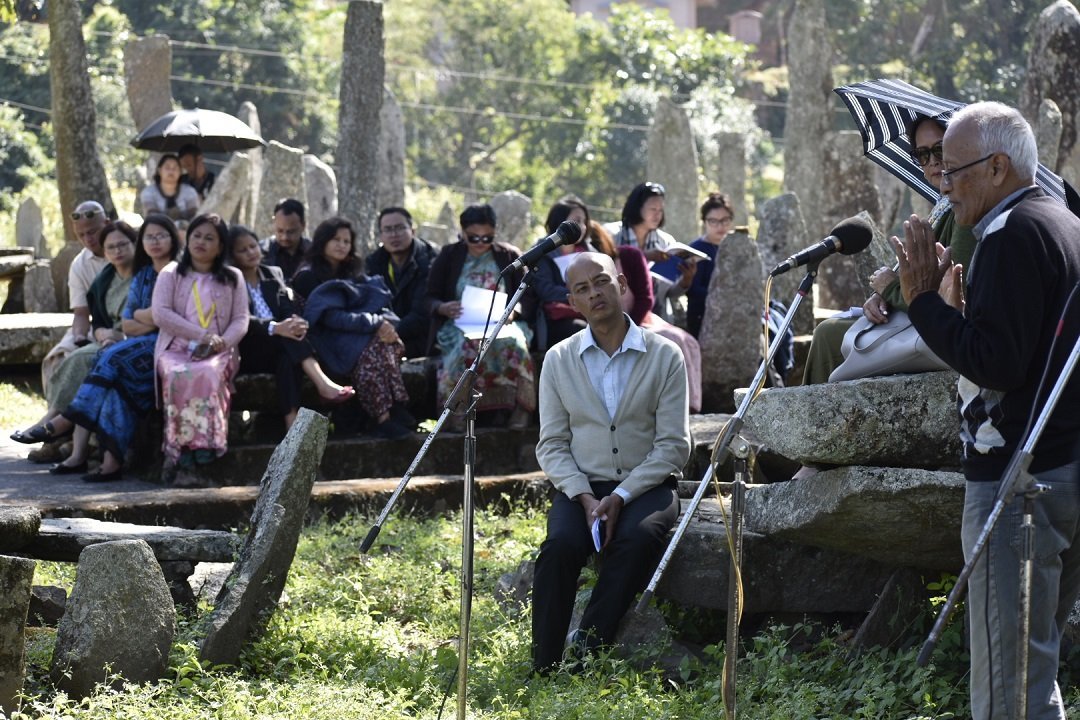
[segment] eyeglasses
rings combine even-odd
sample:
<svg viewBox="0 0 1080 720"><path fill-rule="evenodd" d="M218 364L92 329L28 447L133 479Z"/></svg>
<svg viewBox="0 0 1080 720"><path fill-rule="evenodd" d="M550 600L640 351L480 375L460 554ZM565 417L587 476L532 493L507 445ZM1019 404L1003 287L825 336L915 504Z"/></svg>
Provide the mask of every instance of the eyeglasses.
<svg viewBox="0 0 1080 720"><path fill-rule="evenodd" d="M465 239L472 244L492 244L494 240L494 235L476 235L468 234Z"/></svg>
<svg viewBox="0 0 1080 720"><path fill-rule="evenodd" d="M171 236L167 233L163 232L164 233L146 233L143 237L144 242L147 241L154 243L159 242L163 242L171 240Z"/></svg>
<svg viewBox="0 0 1080 720"><path fill-rule="evenodd" d="M915 147L912 153L911 157L920 167L924 167L930 163L931 156L941 163L943 159L943 151L942 144L940 141L929 147Z"/></svg>
<svg viewBox="0 0 1080 720"><path fill-rule="evenodd" d="M76 221L83 219L92 219L103 212L99 210L88 210L82 212L76 211L71 213L71 218Z"/></svg>
<svg viewBox="0 0 1080 720"><path fill-rule="evenodd" d="M396 224L398 225L389 226L380 228L380 233L384 235L396 235L405 233L409 228L409 226L404 224Z"/></svg>
<svg viewBox="0 0 1080 720"><path fill-rule="evenodd" d="M952 176L960 172L992 158L997 153L991 153L981 158L956 168L942 171L941 176L942 183L952 184Z"/></svg>
<svg viewBox="0 0 1080 720"><path fill-rule="evenodd" d="M734 219L730 216L723 218L706 218L705 223L710 227L717 227L730 224Z"/></svg>
<svg viewBox="0 0 1080 720"><path fill-rule="evenodd" d="M666 192L664 186L661 184L653 182L647 182L643 184L645 188L651 194L662 196L666 196Z"/></svg>
<svg viewBox="0 0 1080 720"><path fill-rule="evenodd" d="M115 252L120 251L126 249L130 246L130 242L124 242L124 243L104 245L104 252Z"/></svg>

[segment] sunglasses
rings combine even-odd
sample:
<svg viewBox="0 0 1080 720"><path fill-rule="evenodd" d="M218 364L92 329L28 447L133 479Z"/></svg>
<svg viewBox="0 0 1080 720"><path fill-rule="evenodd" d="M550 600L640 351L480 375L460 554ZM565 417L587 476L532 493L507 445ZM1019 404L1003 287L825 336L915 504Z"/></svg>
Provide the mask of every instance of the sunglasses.
<svg viewBox="0 0 1080 720"><path fill-rule="evenodd" d="M943 157L943 151L942 144L940 141L928 148L920 146L915 148L912 153L912 158L920 167L924 167L929 164L932 156L941 164Z"/></svg>
<svg viewBox="0 0 1080 720"><path fill-rule="evenodd" d="M494 240L494 235L474 235L470 234L466 235L466 239L469 243L476 244L482 243L485 244L492 244Z"/></svg>
<svg viewBox="0 0 1080 720"><path fill-rule="evenodd" d="M76 221L83 219L91 219L102 213L102 211L96 210L88 210L81 213L77 211L71 213L71 218Z"/></svg>
<svg viewBox="0 0 1080 720"><path fill-rule="evenodd" d="M646 182L644 185L646 189L652 194L661 196L665 196L666 192L664 187L662 184L653 182Z"/></svg>

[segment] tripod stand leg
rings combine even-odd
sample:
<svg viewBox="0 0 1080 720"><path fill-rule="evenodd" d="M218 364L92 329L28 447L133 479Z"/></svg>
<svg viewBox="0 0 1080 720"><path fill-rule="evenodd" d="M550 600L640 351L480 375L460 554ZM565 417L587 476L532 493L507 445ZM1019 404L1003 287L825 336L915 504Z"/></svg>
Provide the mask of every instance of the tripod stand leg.
<svg viewBox="0 0 1080 720"><path fill-rule="evenodd" d="M475 426L476 412L474 402L470 407L466 416L465 461L463 484L461 589L460 632L458 676L458 720L465 720L467 715L468 659L469 647L473 583L474 537L474 512L473 497L475 473L476 445Z"/></svg>

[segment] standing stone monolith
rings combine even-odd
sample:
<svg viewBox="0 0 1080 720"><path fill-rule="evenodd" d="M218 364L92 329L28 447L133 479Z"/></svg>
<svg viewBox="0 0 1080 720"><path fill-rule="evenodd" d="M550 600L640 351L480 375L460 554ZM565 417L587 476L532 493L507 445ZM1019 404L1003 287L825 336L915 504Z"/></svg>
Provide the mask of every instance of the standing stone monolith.
<svg viewBox="0 0 1080 720"><path fill-rule="evenodd" d="M829 143L834 99L831 69L832 48L829 42L824 0L796 0L788 32L788 63L790 91L784 131L784 190L794 192L798 196L808 233L815 238L824 238L830 228L824 218L826 205L825 193L828 182L823 182L823 178L835 179L823 173L826 147Z"/></svg>
<svg viewBox="0 0 1080 720"><path fill-rule="evenodd" d="M759 224L757 239L757 246L762 264L762 277L778 264L811 244L802 214L798 197L794 193L788 192L763 202L758 215ZM790 306L805 274L797 269L774 277L770 296ZM797 335L811 334L814 328L813 295L815 291L811 289L810 295L802 300L799 309L793 317L791 329Z"/></svg>
<svg viewBox="0 0 1080 720"><path fill-rule="evenodd" d="M16 246L27 247L32 247L36 258L50 258L51 254L46 243L44 235L44 226L41 208L33 198L28 198L19 205L16 213L15 232Z"/></svg>
<svg viewBox="0 0 1080 720"><path fill-rule="evenodd" d="M1062 118L1062 130L1057 152L1057 165L1050 167L1076 187L1080 182L1080 85L1080 75L1076 71L1076 60L1080 55L1080 11L1069 0L1058 0L1041 12L1035 26L1033 40L1027 61L1027 70L1021 90L1019 108L1033 126L1037 123L1040 103L1045 99L1053 100L1059 108Z"/></svg>
<svg viewBox="0 0 1080 720"><path fill-rule="evenodd" d="M876 224L881 212L881 203L874 180L876 165L864 156L861 135L856 130L832 133L826 152L824 165L819 170L822 177L830 178L823 192L825 203L820 210L829 230L845 219L866 211ZM819 268L817 302L818 307L840 309L862 305L868 294L869 275L859 272L857 256L838 253L822 262Z"/></svg>
<svg viewBox="0 0 1080 720"><path fill-rule="evenodd" d="M200 207L200 213L217 213L229 223L238 223L251 227L251 218L245 217L244 208L250 204L250 189L253 167L251 151L233 153L229 161L218 175L212 188Z"/></svg>
<svg viewBox="0 0 1080 720"><path fill-rule="evenodd" d="M504 191L493 195L489 202L496 214L498 239L522 249L527 249L531 244L532 238L528 237L532 225L531 214L531 199L516 191Z"/></svg>
<svg viewBox="0 0 1080 720"><path fill-rule="evenodd" d="M48 262L43 260L36 262L26 270L23 283L23 299L25 312L32 313L53 313L59 311L56 301L56 294L51 271Z"/></svg>
<svg viewBox="0 0 1080 720"><path fill-rule="evenodd" d="M328 429L328 419L303 407L289 432L273 453L261 483L260 493L252 517L250 530L231 573L216 601L215 607L202 626L203 640L200 647L200 659L216 664L234 664L244 645L260 636L280 598L292 561L325 445Z"/></svg>
<svg viewBox="0 0 1080 720"><path fill-rule="evenodd" d="M703 321L699 339L702 357L709 359L702 363L702 412L729 412L734 410L733 392L737 388L746 386L755 375L762 355L762 295L763 287L762 264L756 243L745 233L732 233L724 241L717 255L708 293Z"/></svg>
<svg viewBox="0 0 1080 720"><path fill-rule="evenodd" d="M336 175L331 167L314 155L306 154L303 156L304 178L307 201L305 220L309 233L323 221L338 214L338 201Z"/></svg>
<svg viewBox="0 0 1080 720"><path fill-rule="evenodd" d="M734 206L734 225L747 225L749 213L747 206L746 191L747 158L746 134L731 132L721 132L716 135L717 149L717 165L709 177L711 184L706 190L710 191L719 190L729 196ZM694 218L699 217L695 211Z"/></svg>
<svg viewBox="0 0 1080 720"><path fill-rule="evenodd" d="M339 96L339 139L336 153L340 212L355 223L359 254L365 256L377 247L376 232L380 115L384 92L385 67L383 2L379 0L352 0L348 5L344 30Z"/></svg>
<svg viewBox="0 0 1080 720"><path fill-rule="evenodd" d="M647 167L647 176L644 180L660 183L665 187L664 210L665 222L664 229L679 241L688 244L700 235L697 213L699 203L698 162L696 146L688 117L684 108L675 104L670 98L662 97L657 103L648 134Z"/></svg>
<svg viewBox="0 0 1080 720"><path fill-rule="evenodd" d="M154 681L164 676L175 629L175 607L162 571L149 545L143 539L106 542L87 546L80 554L75 583L58 627L51 671L52 681L74 698L90 696L95 686L117 676L123 681L135 683Z"/></svg>
<svg viewBox="0 0 1080 720"><path fill-rule="evenodd" d="M255 227L264 172L264 150L261 146L246 150L250 165L248 180L249 191L237 212L239 222L250 227ZM251 101L246 101L241 104L236 115L241 120L251 128L256 135L262 137L261 123L256 106Z"/></svg>
<svg viewBox="0 0 1080 720"><path fill-rule="evenodd" d="M295 198L307 207L308 203L305 183L304 152L299 149L287 146L277 141L271 141L264 152L263 178L260 187L260 195L254 228L259 237L267 237L273 234L273 208L283 198Z"/></svg>
<svg viewBox="0 0 1080 720"><path fill-rule="evenodd" d="M19 707L19 697L25 678L25 628L32 591L32 584L36 562L30 559L0 555L0 716L12 715Z"/></svg>
<svg viewBox="0 0 1080 720"><path fill-rule="evenodd" d="M124 50L124 66L127 95L136 132L140 131L157 118L173 110L170 79L172 58L168 35L156 34L148 36L133 38L126 43Z"/></svg>
<svg viewBox="0 0 1080 720"><path fill-rule="evenodd" d="M1037 117L1033 125L1039 157L1039 162L1049 168L1056 168L1058 163L1059 151L1064 119L1060 110L1055 102L1048 98L1044 98L1039 104Z"/></svg>
<svg viewBox="0 0 1080 720"><path fill-rule="evenodd" d="M55 146L55 169L66 236L73 243L76 239L70 214L81 201L94 200L100 202L109 213L115 211L108 180L98 152L96 112L88 69L87 50L83 35L83 21L80 2L76 0L52 0L48 6L49 43L48 56L53 135Z"/></svg>
<svg viewBox="0 0 1080 720"><path fill-rule="evenodd" d="M401 107L394 94L389 88L385 88L382 106L380 110L380 131L377 180L377 208L394 207L403 207L405 200L405 156L406 148L405 119Z"/></svg>

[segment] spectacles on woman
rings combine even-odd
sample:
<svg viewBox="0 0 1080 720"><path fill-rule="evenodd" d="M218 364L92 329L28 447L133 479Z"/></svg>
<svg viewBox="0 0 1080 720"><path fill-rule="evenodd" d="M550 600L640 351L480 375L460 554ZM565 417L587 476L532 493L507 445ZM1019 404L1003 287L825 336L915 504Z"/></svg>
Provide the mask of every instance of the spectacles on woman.
<svg viewBox="0 0 1080 720"><path fill-rule="evenodd" d="M71 213L71 218L76 221L83 219L91 219L97 216L101 211L92 209L81 212L77 211Z"/></svg>
<svg viewBox="0 0 1080 720"><path fill-rule="evenodd" d="M652 194L661 196L665 196L666 192L664 187L662 184L653 182L645 182L644 185L646 189Z"/></svg>
<svg viewBox="0 0 1080 720"><path fill-rule="evenodd" d="M492 244L494 240L494 235L476 235L468 234L465 239L472 244Z"/></svg>
<svg viewBox="0 0 1080 720"><path fill-rule="evenodd" d="M939 141L930 147L920 146L913 149L912 158L920 167L924 167L930 163L932 157L941 163L943 159L943 152L942 143Z"/></svg>
<svg viewBox="0 0 1080 720"><path fill-rule="evenodd" d="M730 224L734 219L730 216L720 218L706 218L705 223L710 227L717 227Z"/></svg>

